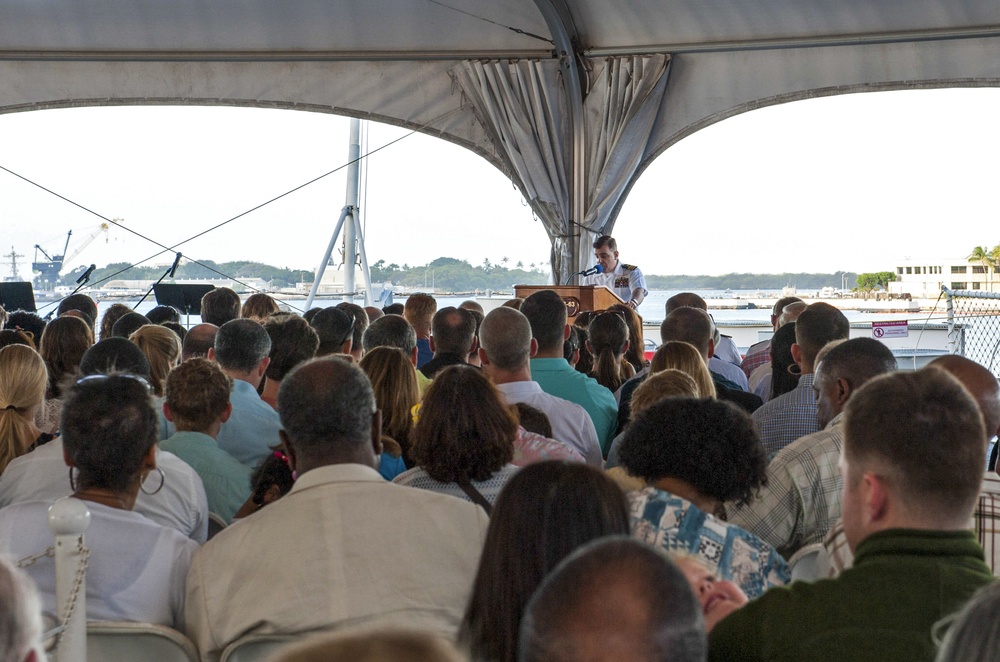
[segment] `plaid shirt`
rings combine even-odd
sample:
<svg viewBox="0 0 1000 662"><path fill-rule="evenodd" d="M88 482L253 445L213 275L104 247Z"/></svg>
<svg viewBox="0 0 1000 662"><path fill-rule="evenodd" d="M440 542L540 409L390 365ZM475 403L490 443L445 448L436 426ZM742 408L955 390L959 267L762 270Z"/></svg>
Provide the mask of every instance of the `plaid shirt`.
<svg viewBox="0 0 1000 662"><path fill-rule="evenodd" d="M753 533L774 547L786 558L805 545L822 542L832 525L840 518L843 480L838 466L843 434L841 426L842 414L838 414L825 429L801 438L779 451L769 465L767 473L768 484L749 505L737 510L728 507L730 522Z"/></svg>
<svg viewBox="0 0 1000 662"><path fill-rule="evenodd" d="M765 340L757 343L749 347L747 352L740 365L741 368L747 376L749 378L754 369L762 365L769 363L771 359L770 350L770 340Z"/></svg>
<svg viewBox="0 0 1000 662"><path fill-rule="evenodd" d="M802 374L795 389L767 402L752 414L753 423L769 458L798 438L819 431L819 426L816 416L817 407L815 394L813 390L813 373Z"/></svg>
<svg viewBox="0 0 1000 662"><path fill-rule="evenodd" d="M975 532L985 554L985 562L991 569L994 575L1000 577L1000 531L997 526L1000 513L1000 476L991 471L987 471L982 484L981 493L973 513L969 528ZM848 545L841 520L837 520L824 541L825 554L829 563L824 576L835 577L853 564L853 555ZM823 577L822 566L820 572Z"/></svg>

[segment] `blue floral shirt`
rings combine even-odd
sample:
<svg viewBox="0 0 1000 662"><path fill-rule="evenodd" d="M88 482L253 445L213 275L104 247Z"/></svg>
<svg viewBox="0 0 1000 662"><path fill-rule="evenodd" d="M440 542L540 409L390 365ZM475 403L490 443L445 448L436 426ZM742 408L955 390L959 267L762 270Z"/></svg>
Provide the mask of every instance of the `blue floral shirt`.
<svg viewBox="0 0 1000 662"><path fill-rule="evenodd" d="M664 550L685 552L702 558L720 578L737 583L750 599L761 596L769 587L787 584L791 575L786 562L772 546L748 532L702 511L689 501L652 487L629 493L631 525L634 537Z"/></svg>

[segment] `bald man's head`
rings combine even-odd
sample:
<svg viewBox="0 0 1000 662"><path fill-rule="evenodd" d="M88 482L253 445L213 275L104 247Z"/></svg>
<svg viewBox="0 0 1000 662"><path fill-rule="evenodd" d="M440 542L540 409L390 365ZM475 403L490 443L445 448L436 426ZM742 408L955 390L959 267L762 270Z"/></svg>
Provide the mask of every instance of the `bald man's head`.
<svg viewBox="0 0 1000 662"><path fill-rule="evenodd" d="M946 355L936 359L929 364L947 371L961 383L969 392L977 404L984 418L987 437L991 437L1000 431L1000 384L992 373L983 366L967 358L957 355Z"/></svg>
<svg viewBox="0 0 1000 662"><path fill-rule="evenodd" d="M190 328L184 338L182 352L182 361L198 357L206 357L209 349L214 347L215 338L219 329L216 325L208 323L203 323Z"/></svg>

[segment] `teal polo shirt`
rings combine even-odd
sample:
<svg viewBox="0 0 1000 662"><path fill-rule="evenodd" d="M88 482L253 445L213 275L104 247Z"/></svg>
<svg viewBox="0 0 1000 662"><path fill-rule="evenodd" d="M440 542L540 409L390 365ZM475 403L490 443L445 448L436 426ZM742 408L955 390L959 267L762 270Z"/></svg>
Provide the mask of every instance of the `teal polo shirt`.
<svg viewBox="0 0 1000 662"><path fill-rule="evenodd" d="M231 520L249 497L251 492L250 481L252 469L236 460L232 455L218 447L216 440L210 436L199 432L176 432L168 439L160 443L160 448L177 456L192 467L201 478L205 489L209 511L218 515L227 522Z"/></svg>
<svg viewBox="0 0 1000 662"><path fill-rule="evenodd" d="M565 399L580 405L588 412L595 426L603 454L606 458L616 428L618 407L614 397L610 390L598 383L595 379L576 370L563 358L542 358L530 360L531 379L540 385L542 390L551 395Z"/></svg>

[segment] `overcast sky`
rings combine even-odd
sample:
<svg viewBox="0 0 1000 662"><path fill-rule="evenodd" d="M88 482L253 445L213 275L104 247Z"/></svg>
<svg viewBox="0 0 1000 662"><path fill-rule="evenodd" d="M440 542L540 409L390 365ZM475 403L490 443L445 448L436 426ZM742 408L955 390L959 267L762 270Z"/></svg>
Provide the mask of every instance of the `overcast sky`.
<svg viewBox="0 0 1000 662"><path fill-rule="evenodd" d="M997 156L1000 152L1000 90L982 89L859 94L797 102L747 113L704 129L667 150L641 177L624 206L614 231L623 259L652 274L807 271L886 271L907 257L929 259L964 258L974 246L1000 244L996 207ZM168 246L183 240L347 162L348 120L336 116L277 110L191 107L121 107L53 110L0 115L1 165ZM504 175L471 152L432 137L412 135L368 158L365 207L369 261L422 264L442 255L479 263L484 260L547 264L549 249L545 231ZM179 248L186 255L220 262L241 259L310 270L318 264L345 199L344 170ZM27 277L35 243L59 253L68 230L73 229L70 253L102 220L0 170L0 250L24 255L20 276ZM140 261L161 249L133 235L114 228L65 266ZM409 133L398 128L369 124L368 151ZM149 262L168 264L173 254Z"/></svg>

